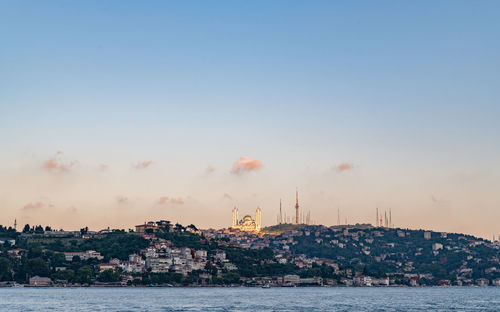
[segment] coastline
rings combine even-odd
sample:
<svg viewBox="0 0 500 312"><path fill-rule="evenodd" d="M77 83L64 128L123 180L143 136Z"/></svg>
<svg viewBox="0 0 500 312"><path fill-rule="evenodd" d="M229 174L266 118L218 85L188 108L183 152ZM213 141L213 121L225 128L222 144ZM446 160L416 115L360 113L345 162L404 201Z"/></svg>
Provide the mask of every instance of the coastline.
<svg viewBox="0 0 500 312"><path fill-rule="evenodd" d="M103 285L105 284L99 285L55 285L37 286L26 284L13 284L11 285L0 285L0 288L266 288L264 289L273 288L354 288L364 289L369 288L378 288L382 289L391 288L410 288L414 289L429 288L500 288L500 286L490 285L479 286L477 285L451 285L447 286L427 285L413 286L401 285L379 286L355 286L337 285L333 286L327 285L309 285L305 286L301 285L291 286L284 286L280 285L265 287L262 285L185 285L187 286L179 285Z"/></svg>

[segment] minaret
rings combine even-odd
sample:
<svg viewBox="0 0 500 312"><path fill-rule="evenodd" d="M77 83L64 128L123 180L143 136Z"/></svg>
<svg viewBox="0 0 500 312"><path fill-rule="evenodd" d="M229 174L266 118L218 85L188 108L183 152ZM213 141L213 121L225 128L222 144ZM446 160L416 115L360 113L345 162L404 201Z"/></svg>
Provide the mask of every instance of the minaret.
<svg viewBox="0 0 500 312"><path fill-rule="evenodd" d="M256 212L256 230L259 231L260 231L261 227L261 208L259 207L257 207Z"/></svg>
<svg viewBox="0 0 500 312"><path fill-rule="evenodd" d="M296 211L296 218L295 223L298 224L299 224L299 211L298 194L298 186L296 189L296 203L295 207Z"/></svg>
<svg viewBox="0 0 500 312"><path fill-rule="evenodd" d="M17 231L17 219L15 219L14 226L14 230Z"/></svg>
<svg viewBox="0 0 500 312"><path fill-rule="evenodd" d="M339 226L340 224L340 210L338 207L337 225Z"/></svg>
<svg viewBox="0 0 500 312"><path fill-rule="evenodd" d="M235 227L238 223L238 208L236 207L234 207L232 211L232 227Z"/></svg>
<svg viewBox="0 0 500 312"><path fill-rule="evenodd" d="M391 207L389 210L389 227L392 228L393 228L392 219Z"/></svg>
<svg viewBox="0 0 500 312"><path fill-rule="evenodd" d="M378 227L379 225L379 219L378 206L376 209L376 222L375 226Z"/></svg>
<svg viewBox="0 0 500 312"><path fill-rule="evenodd" d="M235 215L235 209L233 206L232 213L232 220L231 225L232 223L231 227L234 227L235 223L235 217L234 219Z"/></svg>
<svg viewBox="0 0 500 312"><path fill-rule="evenodd" d="M282 219L283 221L282 216L282 202L280 197L280 213L279 220L279 224L282 224Z"/></svg>

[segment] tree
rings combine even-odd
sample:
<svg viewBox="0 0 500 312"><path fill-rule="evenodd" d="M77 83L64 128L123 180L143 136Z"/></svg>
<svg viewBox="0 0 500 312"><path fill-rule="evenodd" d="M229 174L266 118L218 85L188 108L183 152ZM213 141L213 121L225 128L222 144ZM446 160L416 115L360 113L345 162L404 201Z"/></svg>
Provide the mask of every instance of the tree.
<svg viewBox="0 0 500 312"><path fill-rule="evenodd" d="M43 227L40 225L39 225L35 227L35 233L38 234L43 234L44 232Z"/></svg>
<svg viewBox="0 0 500 312"><path fill-rule="evenodd" d="M52 231L51 227L50 226L46 226L45 229L45 231Z"/></svg>
<svg viewBox="0 0 500 312"><path fill-rule="evenodd" d="M30 231L30 225L28 224L27 223L24 227L22 232L25 233L29 233Z"/></svg>
<svg viewBox="0 0 500 312"><path fill-rule="evenodd" d="M28 253L28 257L31 258L38 258L42 256L42 246L38 243L33 243L29 248Z"/></svg>
<svg viewBox="0 0 500 312"><path fill-rule="evenodd" d="M65 255L62 253L52 253L52 255L50 257L51 265L55 267L62 266L66 262Z"/></svg>
<svg viewBox="0 0 500 312"><path fill-rule="evenodd" d="M11 267L10 263L8 259L4 257L0 257L0 280L2 281L7 280L11 280L11 273L10 271Z"/></svg>
<svg viewBox="0 0 500 312"><path fill-rule="evenodd" d="M98 278L99 281L104 282L116 282L120 280L120 272L109 269L102 272L101 272Z"/></svg>
<svg viewBox="0 0 500 312"><path fill-rule="evenodd" d="M240 282L240 275L236 272L228 272L230 273L223 274L222 279L223 283L226 284L235 284Z"/></svg>
<svg viewBox="0 0 500 312"><path fill-rule="evenodd" d="M41 258L32 258L34 259L29 259L26 263L26 272L31 276L39 275L40 276L45 276L45 277L49 275L49 269L45 261Z"/></svg>
<svg viewBox="0 0 500 312"><path fill-rule="evenodd" d="M83 235L87 234L88 232L88 227L86 227L81 229L80 230L80 234Z"/></svg>
<svg viewBox="0 0 500 312"><path fill-rule="evenodd" d="M87 265L81 267L77 270L76 277L76 281L83 284L87 283L87 284L91 282L92 276L92 267Z"/></svg>
<svg viewBox="0 0 500 312"><path fill-rule="evenodd" d="M180 224L178 223L177 222L174 228L176 232L186 231L185 230L186 228Z"/></svg>
<svg viewBox="0 0 500 312"><path fill-rule="evenodd" d="M66 270L61 270L56 272L52 275L52 279L59 280L72 281L74 277L75 273L72 269L64 269Z"/></svg>

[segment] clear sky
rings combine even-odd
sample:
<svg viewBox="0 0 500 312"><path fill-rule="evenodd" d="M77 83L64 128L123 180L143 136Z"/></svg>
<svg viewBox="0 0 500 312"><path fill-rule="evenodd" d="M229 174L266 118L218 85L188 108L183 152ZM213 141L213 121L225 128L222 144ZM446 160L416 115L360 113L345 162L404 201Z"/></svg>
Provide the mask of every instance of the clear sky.
<svg viewBox="0 0 500 312"><path fill-rule="evenodd" d="M281 197L288 216L293 213L295 187L299 187L301 207L318 223L336 225L338 208L344 223L374 223L376 206L381 212L391 209L395 226L469 233L489 238L500 233L500 1L487 1L157 1L0 1L0 224L43 224L67 229L115 227L128 228L147 220L166 219L208 227L230 227L232 206L238 206L241 214L254 214L257 206L262 208L264 225L275 224Z"/></svg>

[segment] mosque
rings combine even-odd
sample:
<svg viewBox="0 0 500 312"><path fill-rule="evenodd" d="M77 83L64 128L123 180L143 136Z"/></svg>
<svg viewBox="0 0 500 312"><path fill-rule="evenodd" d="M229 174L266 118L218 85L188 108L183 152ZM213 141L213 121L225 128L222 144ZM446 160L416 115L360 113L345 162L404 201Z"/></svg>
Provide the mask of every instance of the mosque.
<svg viewBox="0 0 500 312"><path fill-rule="evenodd" d="M241 231L254 232L259 232L261 228L261 214L262 214L261 210L258 206L256 210L255 220L249 215L244 216L243 219L239 220L238 217L238 208L234 207L232 211L232 227L233 229L237 229Z"/></svg>

